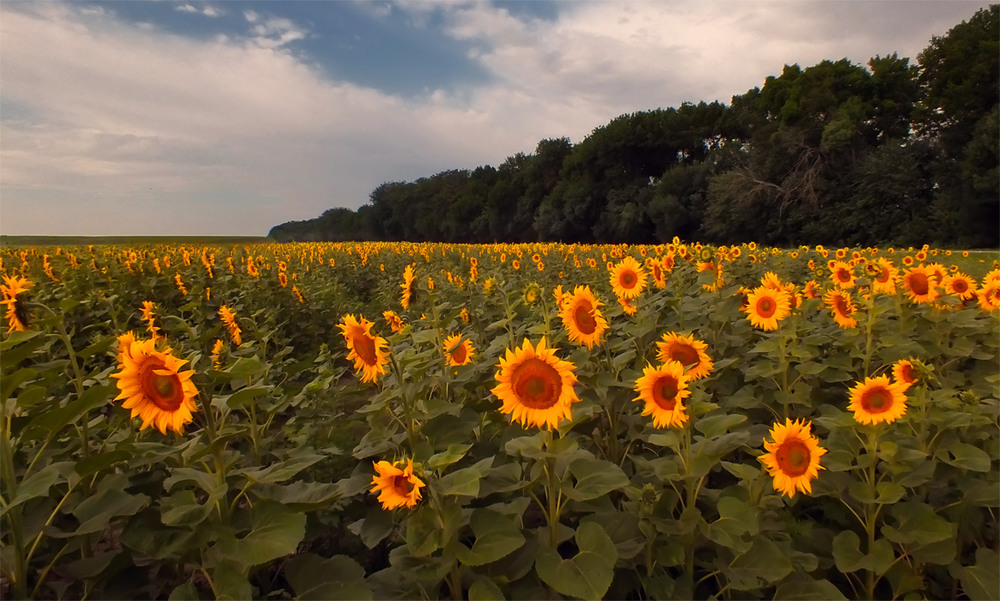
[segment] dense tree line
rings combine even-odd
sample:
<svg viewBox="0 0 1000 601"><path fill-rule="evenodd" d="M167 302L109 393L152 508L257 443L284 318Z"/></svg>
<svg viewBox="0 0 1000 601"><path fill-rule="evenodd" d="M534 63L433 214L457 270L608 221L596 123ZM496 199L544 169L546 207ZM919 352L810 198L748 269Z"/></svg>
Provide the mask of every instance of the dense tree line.
<svg viewBox="0 0 1000 601"><path fill-rule="evenodd" d="M383 183L371 193L370 202L355 211L336 207L316 219L277 225L268 235L278 240L394 240L472 242L510 241L661 242L675 237L722 243L751 240L774 245L809 243L856 245L935 243L979 247L1000 245L1000 171L998 167L1000 72L1000 7L993 4L930 42L913 63L896 55L874 57L864 66L829 59L806 69L793 65L726 104L699 102L623 115L598 128L575 146L566 138L541 140L532 154L516 154L497 167L447 171L411 182Z"/></svg>

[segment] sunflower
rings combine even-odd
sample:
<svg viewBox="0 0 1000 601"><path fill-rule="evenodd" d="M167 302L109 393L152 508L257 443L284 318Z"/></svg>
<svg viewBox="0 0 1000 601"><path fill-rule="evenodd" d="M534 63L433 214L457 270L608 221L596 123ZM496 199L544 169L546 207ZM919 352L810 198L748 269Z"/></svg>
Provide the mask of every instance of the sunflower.
<svg viewBox="0 0 1000 601"><path fill-rule="evenodd" d="M28 330L28 317L26 309L22 301L18 297L32 287L33 283L23 276L3 276L3 284L0 284L0 291L2 291L2 304L5 306L9 332Z"/></svg>
<svg viewBox="0 0 1000 601"><path fill-rule="evenodd" d="M128 353L131 346L136 340L134 333L129 331L117 337L117 362L119 370L124 369L124 356Z"/></svg>
<svg viewBox="0 0 1000 601"><path fill-rule="evenodd" d="M155 313L156 307L154 302L146 300L148 301L143 301L141 311L142 313L141 320L147 323L147 331L150 332L152 338L155 339L158 337L160 328L157 327L154 322L155 318Z"/></svg>
<svg viewBox="0 0 1000 601"><path fill-rule="evenodd" d="M898 270L888 258L880 257L873 263L869 264L869 270L872 274L872 288L874 292L879 292L892 295L896 294L896 280L898 276Z"/></svg>
<svg viewBox="0 0 1000 601"><path fill-rule="evenodd" d="M990 312L1000 309L1000 283L990 282L978 289L976 293L977 299L977 303L983 311Z"/></svg>
<svg viewBox="0 0 1000 601"><path fill-rule="evenodd" d="M892 369L893 380L897 383L904 383L907 389L918 380L915 370L913 362L907 359L902 359L893 364Z"/></svg>
<svg viewBox="0 0 1000 601"><path fill-rule="evenodd" d="M219 370L221 369L221 355L225 347L223 340L220 338L215 340L211 353L211 358L214 369Z"/></svg>
<svg viewBox="0 0 1000 601"><path fill-rule="evenodd" d="M635 382L634 390L640 394L633 401L644 400L645 406L642 416L652 416L654 428L679 427L689 420L682 400L689 396L690 392L687 388L688 377L684 373L684 366L676 361L668 361L658 367L647 364L642 376Z"/></svg>
<svg viewBox="0 0 1000 601"><path fill-rule="evenodd" d="M460 334L454 334L445 338L443 343L445 356L449 366L457 366L469 364L475 351L474 346L470 340Z"/></svg>
<svg viewBox="0 0 1000 601"><path fill-rule="evenodd" d="M713 368L713 362L706 352L708 345L704 342L696 339L691 335L683 337L672 331L662 336L662 342L657 342L658 351L657 360L661 363L672 361L680 363L685 368L685 376L692 381L706 377Z"/></svg>
<svg viewBox="0 0 1000 601"><path fill-rule="evenodd" d="M182 434L184 425L192 421L192 412L198 411L194 400L199 391L190 379L194 371L178 371L187 362L175 357L170 349L156 351L154 339L131 342L122 354L121 371L110 376L118 379L117 386L121 392L114 400L124 400L123 407L131 410L131 417L139 416L142 420L141 430L153 425L165 435L167 427Z"/></svg>
<svg viewBox="0 0 1000 601"><path fill-rule="evenodd" d="M907 385L902 382L891 382L887 375L875 377L867 377L863 383L859 383L850 389L850 401L848 409L854 412L854 419L862 424L877 424L882 422L891 423L906 413L907 408L905 392Z"/></svg>
<svg viewBox="0 0 1000 601"><path fill-rule="evenodd" d="M913 303L928 303L932 302L938 298L940 294L936 287L937 282L933 273L931 270L921 265L905 271L902 279L904 288Z"/></svg>
<svg viewBox="0 0 1000 601"><path fill-rule="evenodd" d="M835 284L841 288L849 289L855 286L855 275L851 265L843 261L836 260L830 262L831 278Z"/></svg>
<svg viewBox="0 0 1000 601"><path fill-rule="evenodd" d="M241 330L236 322L236 317L234 312L226 305L221 305L218 311L218 314L223 323L230 335L233 344L237 346L241 345Z"/></svg>
<svg viewBox="0 0 1000 601"><path fill-rule="evenodd" d="M639 308L634 304L633 305L633 300L620 297L616 297L623 311L627 315L632 316L636 314Z"/></svg>
<svg viewBox="0 0 1000 601"><path fill-rule="evenodd" d="M770 432L773 442L763 441L767 452L759 458L773 479L773 488L792 499L797 492L811 493L811 481L818 477L818 471L823 468L820 464L820 457L828 451L819 446L819 440L811 434L811 422L786 418L785 425L775 423Z"/></svg>
<svg viewBox="0 0 1000 601"><path fill-rule="evenodd" d="M612 267L611 272L612 272L609 280L616 296L629 300L637 298L645 286L646 282L646 273L638 262L630 256L626 256L623 260Z"/></svg>
<svg viewBox="0 0 1000 601"><path fill-rule="evenodd" d="M975 297L975 281L967 275L958 271L953 275L947 276L944 280L944 287L947 293L951 294L962 300L969 300Z"/></svg>
<svg viewBox="0 0 1000 601"><path fill-rule="evenodd" d="M352 315L347 315L342 318L342 324L337 325L341 330L349 351L347 358L354 361L354 367L362 382L374 382L380 374L387 373L388 354L387 343L384 338L372 335L370 330L373 323L361 316L359 321Z"/></svg>
<svg viewBox="0 0 1000 601"><path fill-rule="evenodd" d="M524 303L528 305L534 305L539 301L541 293L541 288L537 283L531 282L524 289L522 296Z"/></svg>
<svg viewBox="0 0 1000 601"><path fill-rule="evenodd" d="M748 318L752 325L763 330L778 330L779 321L787 317L790 313L790 307L791 301L788 293L782 290L771 290L762 286L756 288L748 295L746 311L748 312Z"/></svg>
<svg viewBox="0 0 1000 601"><path fill-rule="evenodd" d="M390 309L383 312L383 316L390 328L394 333L398 333L402 331L405 326L405 324L400 316Z"/></svg>
<svg viewBox="0 0 1000 601"><path fill-rule="evenodd" d="M501 359L495 378L500 383L490 391L502 401L501 413L512 414L512 420L520 423L524 426L546 426L553 430L563 418L571 419L571 404L579 400L573 388L577 380L573 371L575 367L572 363L558 358L552 348L547 348L544 336L537 346L533 347L528 339L524 339L522 347L513 351L507 349L505 358Z"/></svg>
<svg viewBox="0 0 1000 601"><path fill-rule="evenodd" d="M834 320L841 328L846 329L857 327L857 320L852 316L856 311L855 307L852 301L850 293L844 292L839 290L831 289L823 297L823 301L832 311Z"/></svg>
<svg viewBox="0 0 1000 601"><path fill-rule="evenodd" d="M424 482L413 473L413 464L412 459L407 459L405 467L399 468L400 462L392 464L386 461L380 461L373 464L376 472L372 480L371 493L379 493L378 500L382 505L383 509L389 510L401 507L413 508L423 496L419 490L425 486Z"/></svg>
<svg viewBox="0 0 1000 601"><path fill-rule="evenodd" d="M414 270L412 265L407 265L403 274L403 282L400 286L402 290L401 301L401 305L404 310L409 308L412 295L412 285L415 277Z"/></svg>
<svg viewBox="0 0 1000 601"><path fill-rule="evenodd" d="M608 326L607 322L598 308L602 303L596 299L588 286L576 286L572 294L566 294L565 299L561 304L560 316L568 333L569 340L580 344L592 349L595 344L599 344L602 336Z"/></svg>
<svg viewBox="0 0 1000 601"><path fill-rule="evenodd" d="M570 299L573 296L563 291L562 285L558 285L557 287L553 289L553 294L555 301L557 310L561 311L563 306L563 302Z"/></svg>
<svg viewBox="0 0 1000 601"><path fill-rule="evenodd" d="M659 261L651 257L646 259L646 263L650 270L654 284L657 289L664 289L666 285L665 272L660 261Z"/></svg>

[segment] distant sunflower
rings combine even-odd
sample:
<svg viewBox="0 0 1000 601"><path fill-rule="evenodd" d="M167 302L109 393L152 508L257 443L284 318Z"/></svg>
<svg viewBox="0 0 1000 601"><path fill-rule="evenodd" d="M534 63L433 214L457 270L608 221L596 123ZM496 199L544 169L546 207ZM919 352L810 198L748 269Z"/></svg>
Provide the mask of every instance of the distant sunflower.
<svg viewBox="0 0 1000 601"><path fill-rule="evenodd" d="M142 420L141 430L153 425L164 434L168 428L182 434L184 425L192 421L192 414L197 408L194 400L199 391L190 379L195 371L179 371L186 361L175 357L170 349L156 351L154 339L130 342L122 357L121 370L109 377L118 379L117 386L121 392L114 400L124 400L123 407L131 410L131 418L139 416Z"/></svg>
<svg viewBox="0 0 1000 601"><path fill-rule="evenodd" d="M413 266L411 265L407 265L403 274L403 282L400 286L402 290L401 299L401 305L404 310L409 308L412 295L412 287L415 276Z"/></svg>
<svg viewBox="0 0 1000 601"><path fill-rule="evenodd" d="M445 338L443 344L445 357L449 366L459 366L471 363L472 358L475 352L475 348L470 339L459 334L454 334Z"/></svg>
<svg viewBox="0 0 1000 601"><path fill-rule="evenodd" d="M400 316L390 309L383 312L383 316L390 328L394 333L398 333L402 331L405 326L405 324Z"/></svg>
<svg viewBox="0 0 1000 601"><path fill-rule="evenodd" d="M797 492L811 493L811 481L818 477L818 471L823 468L820 464L820 457L828 451L819 445L819 440L811 434L811 422L786 418L785 425L775 423L769 434L774 442L763 441L767 452L759 458L773 479L772 483L775 490L792 499Z"/></svg>
<svg viewBox="0 0 1000 601"><path fill-rule="evenodd" d="M645 401L645 407L642 416L652 416L654 428L679 427L689 420L683 401L691 393L687 388L688 379L684 373L684 365L675 361L668 361L659 367L647 364L642 376L636 381L634 389L639 395L633 401Z"/></svg>
<svg viewBox="0 0 1000 601"><path fill-rule="evenodd" d="M645 286L646 282L646 273L638 262L629 255L621 261L613 266L609 280L616 296L629 300L637 298L640 294Z"/></svg>
<svg viewBox="0 0 1000 601"><path fill-rule="evenodd" d="M337 325L341 330L349 351L347 358L354 361L354 367L362 382L374 382L379 375L387 373L388 353L387 349L388 345L384 338L372 335L370 331L373 323L361 316L359 321L352 315L347 315L342 318L342 323Z"/></svg>
<svg viewBox="0 0 1000 601"><path fill-rule="evenodd" d="M651 257L647 259L646 263L650 270L654 284L657 289L664 289L666 286L665 272L660 261L659 261Z"/></svg>
<svg viewBox="0 0 1000 601"><path fill-rule="evenodd" d="M407 459L404 467L399 467L401 461L394 464L382 460L373 464L376 473L371 482L371 493L379 493L378 500L385 511L401 507L411 508L416 506L423 496L419 490L425 486L424 482L413 473L413 464L412 459Z"/></svg>
<svg viewBox="0 0 1000 601"><path fill-rule="evenodd" d="M768 289L761 286L756 288L748 295L746 311L748 312L748 318L752 325L763 330L777 330L780 322L790 314L791 299L785 291Z"/></svg>
<svg viewBox="0 0 1000 601"><path fill-rule="evenodd" d="M500 412L512 415L512 420L521 423L524 427L532 426L556 428L562 419L571 419L571 405L579 400L573 388L577 380L573 371L575 367L572 363L558 358L552 348L547 348L544 336L535 348L526 338L521 347L512 351L507 348L506 355L500 362L495 378L499 383L490 391L503 402Z"/></svg>
<svg viewBox="0 0 1000 601"><path fill-rule="evenodd" d="M568 333L569 340L585 346L591 350L595 344L600 344L601 337L609 325L598 308L602 303L596 299L588 286L576 286L572 294L565 294L566 298L561 304L560 316Z"/></svg>
<svg viewBox="0 0 1000 601"><path fill-rule="evenodd" d="M3 284L0 284L0 291L2 291L2 298L1 302L5 307L6 311L5 316L8 321L8 332L24 331L28 329L28 314L22 298L18 298L34 284L26 278L21 276L3 276Z"/></svg>
<svg viewBox="0 0 1000 601"><path fill-rule="evenodd" d="M672 361L680 363L684 368L686 377L692 381L706 377L711 371L713 367L713 362L707 353L707 343L696 339L691 335L685 337L673 332L662 335L662 342L657 342L658 351L657 360L661 363Z"/></svg>
<svg viewBox="0 0 1000 601"><path fill-rule="evenodd" d="M915 370L913 362L907 359L902 359L893 364L892 368L893 382L905 384L907 389L918 380Z"/></svg>
<svg viewBox="0 0 1000 601"><path fill-rule="evenodd" d="M226 328L234 345L238 346L242 344L241 335L241 330L236 321L235 313L226 305L221 305L218 311L218 315Z"/></svg>
<svg viewBox="0 0 1000 601"><path fill-rule="evenodd" d="M627 315L632 316L636 314L639 308L635 305L633 300L621 297L616 297L623 311Z"/></svg>
<svg viewBox="0 0 1000 601"><path fill-rule="evenodd" d="M934 301L940 296L940 292L936 289L937 282L934 277L933 272L924 266L917 266L905 271L902 279L903 287L913 303L929 303Z"/></svg>
<svg viewBox="0 0 1000 601"><path fill-rule="evenodd" d="M904 415L907 409L907 400L905 394L906 384L899 382L891 382L888 376L869 377L862 383L856 384L850 391L850 402L847 410L853 411L855 420L862 424L891 423Z"/></svg>
<svg viewBox="0 0 1000 601"><path fill-rule="evenodd" d="M857 320L852 316L856 311L850 293L834 289L830 289L823 297L824 302L832 311L834 320L841 328L848 329L857 327Z"/></svg>
<svg viewBox="0 0 1000 601"><path fill-rule="evenodd" d="M855 287L855 274L851 265L843 261L831 261L831 278L838 287L847 289Z"/></svg>

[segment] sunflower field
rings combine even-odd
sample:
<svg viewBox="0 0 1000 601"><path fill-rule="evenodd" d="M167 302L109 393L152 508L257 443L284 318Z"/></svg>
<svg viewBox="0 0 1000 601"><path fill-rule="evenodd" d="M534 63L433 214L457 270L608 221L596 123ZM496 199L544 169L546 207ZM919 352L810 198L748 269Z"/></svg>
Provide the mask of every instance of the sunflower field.
<svg viewBox="0 0 1000 601"><path fill-rule="evenodd" d="M4 247L0 252L5 333L0 340L0 597L9 598L138 599L741 599L997 599L1000 594L1000 274L996 254L931 249L716 246L676 241L660 246L504 245L337 243L231 245L163 244Z"/></svg>

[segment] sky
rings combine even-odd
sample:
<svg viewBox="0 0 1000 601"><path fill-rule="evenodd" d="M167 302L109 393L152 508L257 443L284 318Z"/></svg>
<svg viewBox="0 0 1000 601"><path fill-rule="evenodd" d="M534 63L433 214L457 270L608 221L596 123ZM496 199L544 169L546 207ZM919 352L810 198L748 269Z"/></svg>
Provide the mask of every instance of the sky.
<svg viewBox="0 0 1000 601"><path fill-rule="evenodd" d="M989 3L963 0L614 0L451 0L115 1L111 2L6 0L0 1L0 235L164 236L265 235L274 224L317 217L331 207L360 207L380 183L413 180L447 170L499 164L517 152L532 153L540 139L567 137L574 144L621 114L702 101L728 102L793 63L805 68L828 58L865 65L870 57L895 53L913 62L934 36L939 37Z"/></svg>

